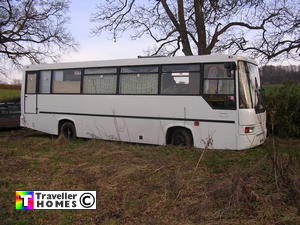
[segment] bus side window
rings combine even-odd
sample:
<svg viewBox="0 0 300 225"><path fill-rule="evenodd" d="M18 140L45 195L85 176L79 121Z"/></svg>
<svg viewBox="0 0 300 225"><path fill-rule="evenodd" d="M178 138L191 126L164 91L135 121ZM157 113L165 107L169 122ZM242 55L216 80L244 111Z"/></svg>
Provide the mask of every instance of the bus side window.
<svg viewBox="0 0 300 225"><path fill-rule="evenodd" d="M106 74L104 75L84 75L83 88L83 93L88 94L116 94L117 80L117 75L113 74Z"/></svg>
<svg viewBox="0 0 300 225"><path fill-rule="evenodd" d="M28 94L32 94L36 93L37 78L37 74L35 73L29 73L27 74L26 85L26 93Z"/></svg>
<svg viewBox="0 0 300 225"><path fill-rule="evenodd" d="M164 94L169 95L167 94L174 95L199 95L200 73L200 67L197 63L196 65L179 65L167 66L163 66L163 70L161 82L162 82L161 87L161 93Z"/></svg>
<svg viewBox="0 0 300 225"><path fill-rule="evenodd" d="M80 93L81 75L81 71L79 70L56 70L58 71L54 71L53 82L53 93Z"/></svg>
<svg viewBox="0 0 300 225"><path fill-rule="evenodd" d="M51 71L42 71L40 72L39 81L39 93L50 93L51 74Z"/></svg>
<svg viewBox="0 0 300 225"><path fill-rule="evenodd" d="M84 70L83 83L83 93L86 94L116 94L117 82L117 68L115 67L109 67L107 68L96 68L86 69Z"/></svg>
<svg viewBox="0 0 300 225"><path fill-rule="evenodd" d="M225 67L223 62L216 64L204 64L204 72L203 95L205 100L210 104L212 108L219 109L235 109L235 95L234 80L234 76L228 76L228 72Z"/></svg>
<svg viewBox="0 0 300 225"><path fill-rule="evenodd" d="M121 94L135 94L154 95L158 94L158 67L156 66L134 66L132 67L123 67L122 66L120 75L119 92Z"/></svg>

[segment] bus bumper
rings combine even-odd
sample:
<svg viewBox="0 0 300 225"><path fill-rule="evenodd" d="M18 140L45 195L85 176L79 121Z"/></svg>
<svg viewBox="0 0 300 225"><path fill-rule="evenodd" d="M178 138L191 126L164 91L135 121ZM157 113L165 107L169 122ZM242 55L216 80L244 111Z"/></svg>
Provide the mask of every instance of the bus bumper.
<svg viewBox="0 0 300 225"><path fill-rule="evenodd" d="M238 140L237 147L238 150L242 150L246 149L253 148L262 144L265 142L267 134L267 130L264 126L264 128L262 128L259 126L258 126L254 128L255 132L247 134L245 133L240 133L239 136Z"/></svg>

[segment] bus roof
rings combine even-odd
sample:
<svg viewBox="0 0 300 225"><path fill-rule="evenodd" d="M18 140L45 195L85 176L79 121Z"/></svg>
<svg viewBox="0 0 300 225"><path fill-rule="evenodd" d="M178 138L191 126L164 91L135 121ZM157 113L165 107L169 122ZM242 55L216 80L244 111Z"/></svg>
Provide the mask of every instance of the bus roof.
<svg viewBox="0 0 300 225"><path fill-rule="evenodd" d="M103 67L125 66L142 65L149 65L172 64L178 64L201 63L206 63L225 62L241 60L248 61L257 64L255 61L241 56L229 55L217 54L215 55L206 55L186 56L164 57L148 57L125 59L108 60L96 61L92 61L70 62L62 63L40 64L35 64L27 66L26 65L24 69L27 71L41 70L60 69L82 68Z"/></svg>

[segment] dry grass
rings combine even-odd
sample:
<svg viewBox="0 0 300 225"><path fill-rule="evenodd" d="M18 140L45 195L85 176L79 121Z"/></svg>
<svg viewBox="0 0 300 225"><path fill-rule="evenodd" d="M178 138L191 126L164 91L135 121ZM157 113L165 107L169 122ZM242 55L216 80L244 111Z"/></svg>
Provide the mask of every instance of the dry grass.
<svg viewBox="0 0 300 225"><path fill-rule="evenodd" d="M21 85L16 85L4 84L0 84L0 89L8 89L21 90Z"/></svg>
<svg viewBox="0 0 300 225"><path fill-rule="evenodd" d="M10 132L0 132L0 206L0 216L1 224L208 224L296 224L300 222L299 212L297 212L299 182L299 152L300 140L291 140L287 143L283 140L279 141L278 146L282 154L282 163L283 167L292 162L291 166L285 168L289 178L290 186L284 179L280 179L278 192L273 177L271 160L269 156L271 148L269 143L262 147L242 152L224 151L206 151L195 172L195 169L202 151L197 149L191 149L169 146L155 146L130 144L97 140L78 140L71 142L61 138L55 138L35 132L26 130L21 130ZM86 190L97 190L97 210L79 211L61 211L57 210L41 211L15 211L15 190Z"/></svg>

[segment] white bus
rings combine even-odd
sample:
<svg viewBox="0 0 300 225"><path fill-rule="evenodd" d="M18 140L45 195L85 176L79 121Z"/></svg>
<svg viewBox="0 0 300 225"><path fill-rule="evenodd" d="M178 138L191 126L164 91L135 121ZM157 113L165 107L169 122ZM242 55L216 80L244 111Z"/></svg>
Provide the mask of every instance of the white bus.
<svg viewBox="0 0 300 225"><path fill-rule="evenodd" d="M251 148L262 144L266 138L266 113L264 109L258 65L253 61L243 57L222 55L206 55L200 56L160 57L67 63L28 65L25 70L22 88L21 115L21 126L56 135L62 134L69 138L74 138L78 137L160 145L168 144L194 146L198 148L227 149L238 150Z"/></svg>

